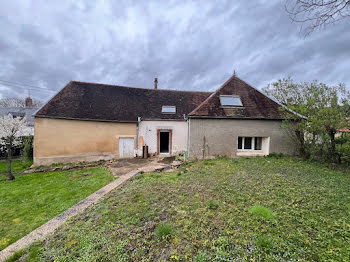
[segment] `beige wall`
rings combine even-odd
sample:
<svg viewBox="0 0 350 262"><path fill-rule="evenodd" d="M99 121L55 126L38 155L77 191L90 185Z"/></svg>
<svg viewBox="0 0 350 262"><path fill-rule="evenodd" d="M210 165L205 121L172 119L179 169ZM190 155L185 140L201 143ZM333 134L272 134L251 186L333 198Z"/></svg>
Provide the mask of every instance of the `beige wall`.
<svg viewBox="0 0 350 262"><path fill-rule="evenodd" d="M54 163L86 161L94 161L102 159L107 159L118 158L119 137L131 137L136 138L136 123L118 123L90 121L69 120L42 118L35 118L34 156L34 165L46 165Z"/></svg>
<svg viewBox="0 0 350 262"><path fill-rule="evenodd" d="M280 128L281 124L281 121L267 120L246 120L224 119L195 119L191 118L189 124L190 128L189 145L189 158L203 158L203 153L204 151L205 158L216 156L225 156L234 157L238 156L265 155L272 152L288 154L293 154L295 149L293 145L290 142L287 135L284 130ZM247 152L237 151L238 141L238 136L264 137L263 143L268 143L268 148L264 148L261 152ZM204 143L204 136L205 138L205 146Z"/></svg>
<svg viewBox="0 0 350 262"><path fill-rule="evenodd" d="M149 153L157 153L157 146L158 148L157 139L157 129L166 130L172 130L172 147L171 151L173 155L177 155L183 153L187 150L187 121L183 120L179 121L168 121L164 120L160 121L151 121L145 120L147 121L141 121L139 129L139 137L142 137L144 141L148 146ZM138 154L142 156L142 147L139 141L139 150Z"/></svg>

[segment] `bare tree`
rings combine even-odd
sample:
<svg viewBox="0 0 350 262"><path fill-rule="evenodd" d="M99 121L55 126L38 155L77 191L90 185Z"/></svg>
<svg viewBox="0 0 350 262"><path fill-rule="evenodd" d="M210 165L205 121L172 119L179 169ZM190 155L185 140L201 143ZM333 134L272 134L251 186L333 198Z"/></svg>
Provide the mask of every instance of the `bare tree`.
<svg viewBox="0 0 350 262"><path fill-rule="evenodd" d="M0 99L0 107L25 107L25 100L23 99L18 98L14 97L7 97L9 98L4 98ZM32 99L32 106L35 107L39 107L43 104L42 101L36 99Z"/></svg>
<svg viewBox="0 0 350 262"><path fill-rule="evenodd" d="M286 0L285 8L293 22L302 23L301 32L306 36L310 34L315 30L319 28L325 27L336 22L337 21L345 18L350 16L350 0Z"/></svg>
<svg viewBox="0 0 350 262"><path fill-rule="evenodd" d="M13 118L6 116L2 116L4 117L0 117L0 144L4 146L5 146L7 152L8 158L7 157L8 165L7 163L8 171L8 179L10 180L14 180L15 178L13 174L12 173L12 149L17 146L21 143L20 139L23 132L25 131L26 127L26 119L24 118Z"/></svg>

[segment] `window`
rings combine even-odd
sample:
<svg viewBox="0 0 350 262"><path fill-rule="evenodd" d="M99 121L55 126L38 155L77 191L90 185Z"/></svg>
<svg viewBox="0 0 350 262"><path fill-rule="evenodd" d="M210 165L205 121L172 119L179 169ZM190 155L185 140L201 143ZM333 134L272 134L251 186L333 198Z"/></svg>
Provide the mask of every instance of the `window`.
<svg viewBox="0 0 350 262"><path fill-rule="evenodd" d="M223 95L221 95L220 98L221 105L224 107L239 107L243 106L242 102L239 96Z"/></svg>
<svg viewBox="0 0 350 262"><path fill-rule="evenodd" d="M262 148L262 137L255 137L254 140L255 138L254 145L254 150L261 150Z"/></svg>
<svg viewBox="0 0 350 262"><path fill-rule="evenodd" d="M175 114L176 112L176 107L174 106L162 106L162 113L169 114Z"/></svg>
<svg viewBox="0 0 350 262"><path fill-rule="evenodd" d="M246 149L251 150L252 148L252 137L245 137L244 140L244 149Z"/></svg>
<svg viewBox="0 0 350 262"><path fill-rule="evenodd" d="M262 150L262 137L238 137L238 150Z"/></svg>

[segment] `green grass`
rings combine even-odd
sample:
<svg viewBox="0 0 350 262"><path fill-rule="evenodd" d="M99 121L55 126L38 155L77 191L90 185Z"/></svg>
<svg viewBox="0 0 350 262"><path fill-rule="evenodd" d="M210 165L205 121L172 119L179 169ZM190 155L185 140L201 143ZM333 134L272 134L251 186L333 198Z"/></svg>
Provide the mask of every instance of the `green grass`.
<svg viewBox="0 0 350 262"><path fill-rule="evenodd" d="M88 169L73 171L38 173L17 176L14 181L7 181L4 176L0 181L0 250L22 237L49 220L102 187L110 181L114 179L106 168L91 168Z"/></svg>
<svg viewBox="0 0 350 262"><path fill-rule="evenodd" d="M251 207L249 210L249 212L253 215L258 218L263 219L270 221L274 219L275 217L275 216L271 210L265 207L260 205L258 205Z"/></svg>
<svg viewBox="0 0 350 262"><path fill-rule="evenodd" d="M113 191L97 204L65 225L45 240L32 246L24 253L31 254L33 261L192 261L280 261L350 261L350 172L332 170L320 165L285 157L279 158L262 158L218 159L191 163L179 171L171 173L154 173L138 175L123 187ZM171 225L171 234L161 239L155 233L160 226L165 224Z"/></svg>
<svg viewBox="0 0 350 262"><path fill-rule="evenodd" d="M33 160L23 161L20 159L16 159L12 161L12 169L15 175L17 174L15 173L19 173L30 167L33 163ZM7 161L5 160L1 160L0 163L0 175L4 175L6 175L7 171ZM2 177L0 176L0 180Z"/></svg>
<svg viewBox="0 0 350 262"><path fill-rule="evenodd" d="M173 232L172 226L169 224L161 224L159 225L158 225L155 231L156 236L160 239L162 240L163 239L170 237Z"/></svg>

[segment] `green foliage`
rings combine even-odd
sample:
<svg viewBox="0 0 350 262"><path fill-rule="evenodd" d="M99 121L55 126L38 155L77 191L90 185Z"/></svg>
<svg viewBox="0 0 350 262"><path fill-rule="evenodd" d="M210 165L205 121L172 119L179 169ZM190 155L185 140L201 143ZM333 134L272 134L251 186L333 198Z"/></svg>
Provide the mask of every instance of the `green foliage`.
<svg viewBox="0 0 350 262"><path fill-rule="evenodd" d="M272 152L266 157L275 158L281 158L285 156L283 153L278 153Z"/></svg>
<svg viewBox="0 0 350 262"><path fill-rule="evenodd" d="M33 156L33 137L31 136L27 136L29 137L23 137L22 142L23 146L21 154L22 156L22 161L26 162L32 160Z"/></svg>
<svg viewBox="0 0 350 262"><path fill-rule="evenodd" d="M263 206L259 205L255 205L249 209L249 212L256 217L262 219L269 221L271 221L275 219L275 216L273 212L269 209Z"/></svg>
<svg viewBox="0 0 350 262"><path fill-rule="evenodd" d="M88 168L90 169L63 171L65 172L48 172L20 175L13 181L0 180L0 218L0 250L22 237L49 220L94 192L109 182L113 180L113 177L106 168ZM91 176L84 176L87 172ZM23 162L18 161L19 165Z"/></svg>
<svg viewBox="0 0 350 262"><path fill-rule="evenodd" d="M210 200L208 203L208 208L214 210L218 209L219 205L216 201Z"/></svg>
<svg viewBox="0 0 350 262"><path fill-rule="evenodd" d="M271 251L275 245L273 239L270 238L266 236L262 235L260 236L259 236L255 239L255 243L257 247L264 249L267 251Z"/></svg>
<svg viewBox="0 0 350 262"><path fill-rule="evenodd" d="M290 78L283 79L269 85L263 89L266 93L279 101L285 106L292 110L292 112L283 107L280 107L285 119L283 126L290 137L292 143L297 145L299 155L306 158L326 160L335 163L339 162L341 158L339 154L336 150L335 136L338 130L349 124L346 120L350 113L349 109L350 93L342 84L331 87L316 81L309 83L296 83Z"/></svg>
<svg viewBox="0 0 350 262"><path fill-rule="evenodd" d="M200 252L194 259L195 262L207 262L211 261L209 256L204 252Z"/></svg>
<svg viewBox="0 0 350 262"><path fill-rule="evenodd" d="M173 231L172 225L170 224L162 224L158 225L155 231L156 236L160 239L166 239L172 235Z"/></svg>
<svg viewBox="0 0 350 262"><path fill-rule="evenodd" d="M37 255L37 261L198 261L228 261L236 259L238 261L348 261L350 250L349 242L350 238L350 170L329 169L326 165L289 157L281 158L242 158L236 159L222 158L214 160L193 162L186 166L188 172L180 176L175 172L162 172L156 177L151 173L144 173L136 179L129 180L124 186L111 192L100 201L80 215L76 217L38 244L40 251ZM273 210L276 218L272 221L266 221L247 211L258 203ZM160 223L168 223L175 232L163 241L154 233ZM221 205L214 211L208 208L208 202L211 198Z"/></svg>

